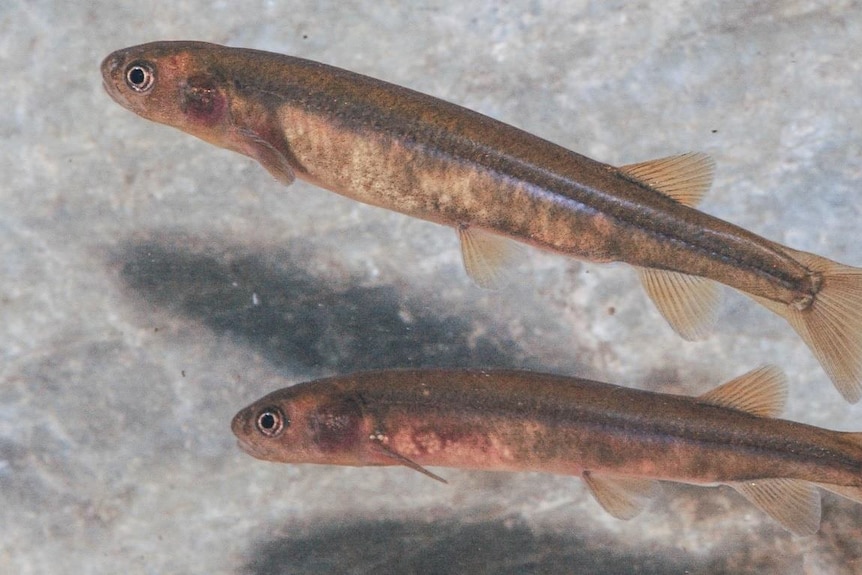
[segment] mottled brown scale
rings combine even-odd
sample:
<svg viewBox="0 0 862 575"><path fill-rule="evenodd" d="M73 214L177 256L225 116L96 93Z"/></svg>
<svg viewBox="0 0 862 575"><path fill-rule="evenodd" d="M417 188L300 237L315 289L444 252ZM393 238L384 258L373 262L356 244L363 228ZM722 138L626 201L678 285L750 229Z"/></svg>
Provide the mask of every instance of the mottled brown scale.
<svg viewBox="0 0 862 575"><path fill-rule="evenodd" d="M236 414L231 425L241 448L258 459L288 463L311 463L362 466L404 465L440 481L446 481L425 467L437 466L494 471L534 471L581 476L601 504L618 518L632 518L643 506L659 480L730 485L794 533L809 534L817 530L821 514L818 486L862 502L862 434L837 432L769 417L781 410L786 394L783 374L775 368L767 367L751 371L697 398L647 392L588 380L517 371L401 370L362 373L304 383L273 392ZM253 424L275 407L294 421L309 421L307 426L292 425L276 435Z"/></svg>
<svg viewBox="0 0 862 575"><path fill-rule="evenodd" d="M331 426L337 433L320 435L313 424L301 437L283 435L273 440L280 445L269 459L285 462L330 463L336 445L349 452L338 454L356 465L392 465L397 463L368 449L383 436L388 447L421 465L497 470L526 470L578 475L584 469L695 483L721 483L761 477L785 477L839 485L862 486L862 448L853 434L845 434L783 420L766 418L711 404L697 398L654 393L581 379L518 371L395 370L336 377L289 387L266 396L234 417L233 429L245 447L269 442L246 425L261 408L271 405L296 413L301 405L309 421L350 421ZM340 429L350 429L350 441L343 441ZM353 429L368 432L353 436Z"/></svg>
<svg viewBox="0 0 862 575"><path fill-rule="evenodd" d="M118 103L146 118L173 126L216 145L250 156L286 185L299 178L359 201L460 229L466 269L479 284L490 288L498 284L495 268L508 262L496 244L506 238L548 250L596 262L623 261L649 273L641 279L660 311L683 337L695 339L706 335L718 302L711 287L685 278L705 278L739 289L786 319L806 341L849 402L862 398L862 270L785 247L693 208L712 178L712 162L700 153L618 167L601 163L471 110L402 87L320 63L284 55L196 42L158 42L115 51L101 63L106 90ZM129 86L128 71L135 65L154 71L152 85Z"/></svg>
<svg viewBox="0 0 862 575"><path fill-rule="evenodd" d="M667 198L613 168L472 111L408 89L315 62L271 53L192 42L161 42L128 49L111 56L115 59L173 63L177 70L194 78L206 70L209 78L221 78L234 125L261 132L276 124L285 138L272 144L288 157L296 174L331 190L371 204L450 225L464 223L488 229L543 248L596 261L623 261L641 266L677 270L714 279L762 296L788 303L812 291L810 273L764 239ZM135 112L185 129L182 119L162 117L164 105ZM237 151L235 134L227 134L214 143Z"/></svg>

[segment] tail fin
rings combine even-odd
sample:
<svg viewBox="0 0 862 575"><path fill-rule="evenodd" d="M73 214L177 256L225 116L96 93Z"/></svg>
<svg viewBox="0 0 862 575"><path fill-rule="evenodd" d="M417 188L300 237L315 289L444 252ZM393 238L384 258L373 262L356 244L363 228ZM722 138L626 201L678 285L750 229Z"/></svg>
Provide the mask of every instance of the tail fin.
<svg viewBox="0 0 862 575"><path fill-rule="evenodd" d="M822 273L822 286L810 306L801 310L789 305L754 297L759 302L786 319L808 345L847 402L855 403L862 398L862 269L844 265L813 254L782 248L792 257L811 270Z"/></svg>

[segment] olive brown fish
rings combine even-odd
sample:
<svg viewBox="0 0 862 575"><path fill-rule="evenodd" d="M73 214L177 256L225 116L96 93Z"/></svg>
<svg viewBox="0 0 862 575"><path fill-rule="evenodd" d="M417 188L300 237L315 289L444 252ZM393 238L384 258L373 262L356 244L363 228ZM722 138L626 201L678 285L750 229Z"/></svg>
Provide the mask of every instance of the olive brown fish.
<svg viewBox="0 0 862 575"><path fill-rule="evenodd" d="M494 471L534 471L581 476L601 505L616 517L627 519L636 515L655 493L658 479L696 484L728 484L792 532L807 535L819 530L821 500L816 485L862 503L862 434L834 431L774 418L783 408L786 395L784 376L779 369L769 366L751 371L697 398L655 393L581 379L521 371L441 370L389 370L333 377L292 386L273 392L237 413L231 424L242 450L257 458L274 462L369 466L404 465L440 481L444 480L424 466L441 466Z"/></svg>
<svg viewBox="0 0 862 575"><path fill-rule="evenodd" d="M313 61L255 50L183 41L145 44L116 51L101 63L105 88L115 101L143 117L184 130L208 142L255 158L278 180L289 185L296 177L359 201L457 228L465 267L480 286L497 286L520 251L510 240L595 262L620 261L636 266L648 294L673 327L688 340L704 336L714 320L719 299L715 281L736 288L785 318L807 343L847 401L856 402L862 397L862 270L783 246L693 208L711 184L714 164L705 154L693 153L619 167L601 163L476 112L409 89Z"/></svg>

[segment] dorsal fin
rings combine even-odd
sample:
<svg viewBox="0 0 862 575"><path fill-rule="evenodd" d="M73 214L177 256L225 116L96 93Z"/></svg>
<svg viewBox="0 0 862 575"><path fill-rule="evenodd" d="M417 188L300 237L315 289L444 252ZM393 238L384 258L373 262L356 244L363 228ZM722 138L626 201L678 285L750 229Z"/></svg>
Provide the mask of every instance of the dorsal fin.
<svg viewBox="0 0 862 575"><path fill-rule="evenodd" d="M460 226L458 230L461 247L463 263L468 274L479 287L486 289L498 289L505 286L511 278L511 274L523 258L525 253L523 246L506 237L491 233L478 228L466 226Z"/></svg>
<svg viewBox="0 0 862 575"><path fill-rule="evenodd" d="M660 485L657 481L636 477L599 474L586 470L582 474L582 478L592 494L603 508L614 517L625 520L633 518L642 511L659 490Z"/></svg>
<svg viewBox="0 0 862 575"><path fill-rule="evenodd" d="M772 365L768 365L754 369L719 386L697 397L702 401L716 405L735 409L763 417L777 417L783 411L787 397L787 382L785 374L777 367Z"/></svg>
<svg viewBox="0 0 862 575"><path fill-rule="evenodd" d="M692 207L696 206L710 187L714 176L715 164L713 160L709 155L698 152L692 152L639 163L626 165L619 168L626 175L662 193L687 206Z"/></svg>

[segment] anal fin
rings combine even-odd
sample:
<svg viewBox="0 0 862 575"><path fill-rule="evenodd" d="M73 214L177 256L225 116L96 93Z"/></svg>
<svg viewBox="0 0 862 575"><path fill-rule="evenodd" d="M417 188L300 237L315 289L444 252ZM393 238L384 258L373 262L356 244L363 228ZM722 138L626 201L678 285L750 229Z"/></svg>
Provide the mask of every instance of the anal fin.
<svg viewBox="0 0 862 575"><path fill-rule="evenodd" d="M814 534L819 530L821 515L821 500L819 492L814 484L802 480L779 478L777 479L761 479L730 483L728 484L741 494L753 504L781 524L784 528L797 535L805 536Z"/></svg>
<svg viewBox="0 0 862 575"><path fill-rule="evenodd" d="M710 331L716 320L720 301L719 285L708 279L672 271L647 268L636 268L640 279L648 295L664 318L668 321L675 331L685 339L690 341L704 338Z"/></svg>
<svg viewBox="0 0 862 575"><path fill-rule="evenodd" d="M634 477L597 474L590 471L583 471L582 478L600 505L613 516L619 519L628 520L639 514L659 491L660 485L658 481Z"/></svg>
<svg viewBox="0 0 862 575"><path fill-rule="evenodd" d="M498 289L504 286L509 282L513 270L524 257L524 247L505 237L487 232L481 229L468 226L460 226L458 230L464 267L471 278L479 287L486 289Z"/></svg>

